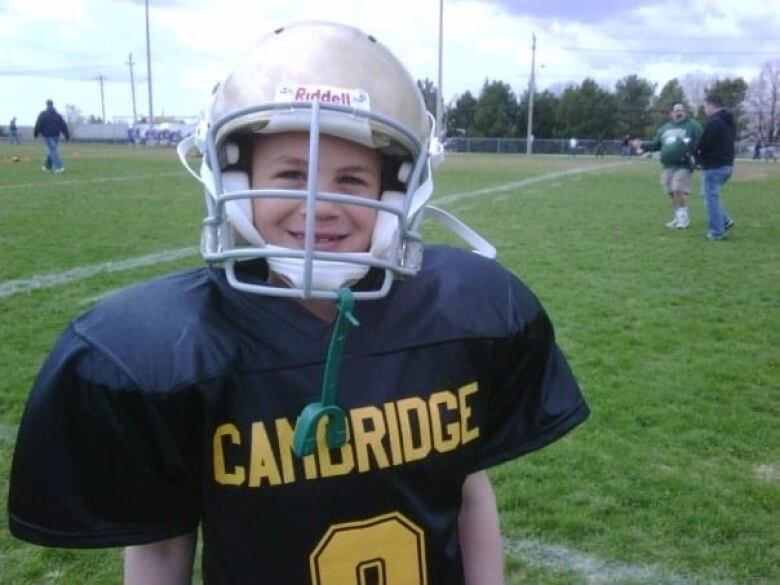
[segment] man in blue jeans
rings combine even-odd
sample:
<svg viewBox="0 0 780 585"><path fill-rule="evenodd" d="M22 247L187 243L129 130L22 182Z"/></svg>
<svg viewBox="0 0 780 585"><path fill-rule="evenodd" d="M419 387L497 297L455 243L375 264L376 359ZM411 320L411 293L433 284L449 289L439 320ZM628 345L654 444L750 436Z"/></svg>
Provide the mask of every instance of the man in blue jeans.
<svg viewBox="0 0 780 585"><path fill-rule="evenodd" d="M70 134L67 126L64 120L54 107L53 101L50 99L46 101L46 109L41 112L38 117L34 129L34 139L41 135L44 137L47 148L47 155L42 170L47 172L52 170L56 173L61 173L65 170L58 150L60 135L64 136L66 140L70 140Z"/></svg>
<svg viewBox="0 0 780 585"><path fill-rule="evenodd" d="M708 118L697 147L697 161L704 170L704 179L702 187L702 195L709 217L707 239L715 241L723 240L726 232L735 224L720 201L724 184L728 181L732 174L735 155L734 146L736 135L736 125L732 114L725 108L721 97L715 93L705 97L704 108Z"/></svg>

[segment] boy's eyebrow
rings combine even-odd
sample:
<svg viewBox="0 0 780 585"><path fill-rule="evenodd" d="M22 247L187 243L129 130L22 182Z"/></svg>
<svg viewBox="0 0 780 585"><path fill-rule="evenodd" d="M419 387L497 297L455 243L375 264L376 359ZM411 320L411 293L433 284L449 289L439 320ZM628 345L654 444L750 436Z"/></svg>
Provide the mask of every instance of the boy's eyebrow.
<svg viewBox="0 0 780 585"><path fill-rule="evenodd" d="M279 163L289 164L294 165L299 165L308 166L308 159L306 159L294 156L288 155L282 153L272 158L272 162Z"/></svg>
<svg viewBox="0 0 780 585"><path fill-rule="evenodd" d="M352 166L339 167L337 171L344 172L359 173L361 172L371 174L375 174L372 168L368 166L360 165L350 165Z"/></svg>
<svg viewBox="0 0 780 585"><path fill-rule="evenodd" d="M285 164L295 166L301 166L308 167L308 160L300 157L282 154L272 158L272 162ZM355 173L362 172L371 174L375 174L371 168L365 165L356 164L337 168L338 172L348 172Z"/></svg>

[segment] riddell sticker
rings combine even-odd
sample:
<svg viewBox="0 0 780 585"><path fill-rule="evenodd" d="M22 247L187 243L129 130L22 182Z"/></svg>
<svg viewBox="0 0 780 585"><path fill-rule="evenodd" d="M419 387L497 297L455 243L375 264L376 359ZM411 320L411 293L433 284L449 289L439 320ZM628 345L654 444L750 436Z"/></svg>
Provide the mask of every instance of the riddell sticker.
<svg viewBox="0 0 780 585"><path fill-rule="evenodd" d="M370 110L369 97L365 91L358 89L346 89L327 86L293 85L282 85L276 91L276 102L310 102L317 101L323 104L339 105L362 110Z"/></svg>

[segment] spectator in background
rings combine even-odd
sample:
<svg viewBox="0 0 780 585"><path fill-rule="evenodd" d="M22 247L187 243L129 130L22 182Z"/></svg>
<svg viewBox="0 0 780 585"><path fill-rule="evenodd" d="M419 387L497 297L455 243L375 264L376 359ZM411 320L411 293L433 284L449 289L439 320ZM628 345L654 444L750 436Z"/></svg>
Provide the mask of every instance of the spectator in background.
<svg viewBox="0 0 780 585"><path fill-rule="evenodd" d="M569 154L571 157L575 157L577 153L578 142L576 138L572 137L569 141Z"/></svg>
<svg viewBox="0 0 780 585"><path fill-rule="evenodd" d="M622 141L621 148L621 157L628 157L631 153L630 141L630 137L627 133Z"/></svg>
<svg viewBox="0 0 780 585"><path fill-rule="evenodd" d="M64 120L54 107L53 101L50 99L46 101L46 109L40 112L34 128L34 139L40 135L44 137L47 148L47 155L42 170L46 172L53 171L56 173L61 173L65 171L59 152L59 143L60 135L64 136L66 140L70 140L70 133Z"/></svg>
<svg viewBox="0 0 780 585"><path fill-rule="evenodd" d="M716 94L710 94L705 99L704 108L708 118L696 151L697 161L704 170L704 181L702 187L702 195L709 217L707 239L717 241L724 239L726 231L735 225L721 202L722 188L732 175L735 154L734 145L736 137L736 127L733 115L724 106L722 99Z"/></svg>
<svg viewBox="0 0 780 585"><path fill-rule="evenodd" d="M128 138L128 142L133 145L137 145L140 144L140 129L136 126L129 127L127 132Z"/></svg>
<svg viewBox="0 0 780 585"><path fill-rule="evenodd" d="M18 134L17 121L16 123L17 118L15 116L10 120L9 127L9 143L13 145L13 144L20 145L20 140Z"/></svg>
<svg viewBox="0 0 780 585"><path fill-rule="evenodd" d="M754 146L753 156L753 160L759 160L761 159L761 155L762 143L761 139L759 138L756 142Z"/></svg>
<svg viewBox="0 0 780 585"><path fill-rule="evenodd" d="M661 184L670 199L674 213L672 219L666 223L666 227L683 229L689 227L690 221L687 200L690 189L694 163L693 154L702 131L698 122L689 118L684 105L676 102L670 112L670 120L659 127L652 141L646 143L646 150L651 151L660 151L660 160L662 167Z"/></svg>

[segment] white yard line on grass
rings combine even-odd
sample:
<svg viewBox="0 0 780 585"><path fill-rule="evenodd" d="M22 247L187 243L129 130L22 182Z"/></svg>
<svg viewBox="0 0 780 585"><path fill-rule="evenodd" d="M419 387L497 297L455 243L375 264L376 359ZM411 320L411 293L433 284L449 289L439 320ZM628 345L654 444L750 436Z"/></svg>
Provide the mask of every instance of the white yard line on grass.
<svg viewBox="0 0 780 585"><path fill-rule="evenodd" d="M558 179L563 177L613 168L627 164L621 161L608 164L575 168L563 171L558 171L511 182L472 191L452 194L433 199L431 202L437 205L442 204L448 204L463 199L500 192L513 190L522 187L536 183Z"/></svg>
<svg viewBox="0 0 780 585"><path fill-rule="evenodd" d="M641 585L732 585L727 581L715 581L692 576L683 576L657 565L632 565L605 561L577 550L532 539L504 539L504 549L506 553L519 559L534 567L557 573L573 573L589 585L618 585L629 583Z"/></svg>
<svg viewBox="0 0 780 585"><path fill-rule="evenodd" d="M173 171L169 172L148 174L143 174L109 177L101 177L86 179L80 179L62 180L58 179L50 182L41 181L29 183L22 183L7 185L0 185L0 192L16 189L35 188L35 187L48 188L53 186L60 187L73 185L103 183L133 181L141 179L160 177L175 176L180 175L186 178L187 174L182 171Z"/></svg>
<svg viewBox="0 0 780 585"><path fill-rule="evenodd" d="M0 423L0 444L6 444L11 445L15 441L18 431L18 425L8 425Z"/></svg>
<svg viewBox="0 0 780 585"><path fill-rule="evenodd" d="M0 283L0 298L10 297L18 293L61 285L84 279L103 272L116 272L148 266L192 256L198 253L198 247L189 247L175 250L170 250L143 256L112 262L74 268L63 272L38 275L25 279L13 280Z"/></svg>
<svg viewBox="0 0 780 585"><path fill-rule="evenodd" d="M56 286L87 278L102 272L112 272L137 268L191 256L197 253L197 248L183 248L185 249L163 251L155 254L113 262L74 268L64 272L39 275L24 279L0 282L0 299L31 290ZM448 195L432 200L436 205L444 205L472 197L502 192L517 189L528 185L557 179L562 177L607 169L625 164L623 161L611 164L583 167L549 173L482 189ZM80 182L107 182L113 180L128 180L142 177L141 176L85 180ZM36 186L44 183L35 183Z"/></svg>

